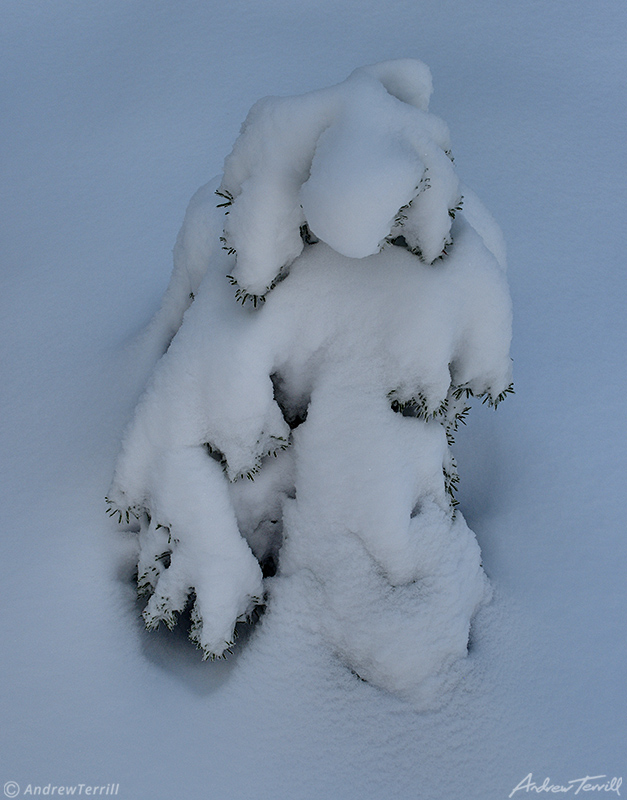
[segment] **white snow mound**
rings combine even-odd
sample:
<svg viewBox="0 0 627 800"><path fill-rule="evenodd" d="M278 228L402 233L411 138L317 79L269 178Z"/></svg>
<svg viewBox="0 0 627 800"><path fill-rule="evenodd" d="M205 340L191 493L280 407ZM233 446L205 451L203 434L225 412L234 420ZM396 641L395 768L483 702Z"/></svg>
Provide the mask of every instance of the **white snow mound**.
<svg viewBox="0 0 627 800"><path fill-rule="evenodd" d="M432 86L428 67L410 59L388 62L355 70L347 80L337 86L296 97L269 97L257 102L249 114L231 154L227 157L220 191L231 204L225 226L225 241L238 254L233 274L243 291L263 296L302 250L301 226L307 224L312 234L343 254L357 259L377 252L393 227L406 219L405 239L429 264L441 255L449 238L451 219L449 212L460 203L459 184L449 157L449 132L444 122L427 112ZM408 207L401 220L396 218L401 208Z"/></svg>
<svg viewBox="0 0 627 800"><path fill-rule="evenodd" d="M109 499L121 516L136 515L140 521L139 585L151 595L144 614L147 625L172 624L194 592L192 636L209 658L222 655L232 644L234 626L267 596L267 618L296 591L302 613L293 623L294 636L316 635L362 678L428 706L436 702L453 664L466 653L471 618L490 595L476 540L454 505L456 470L449 444L472 394L498 403L511 387L511 306L504 271L504 250L497 226L473 194L470 219L460 207L461 194L448 151L447 127L427 111L432 79L422 63L404 60L359 69L339 86L295 98L269 98L255 104L225 165L224 177L195 194L176 244L173 278L156 321L164 345L172 338L126 432ZM240 300L254 294L254 305L235 302L233 280Z"/></svg>

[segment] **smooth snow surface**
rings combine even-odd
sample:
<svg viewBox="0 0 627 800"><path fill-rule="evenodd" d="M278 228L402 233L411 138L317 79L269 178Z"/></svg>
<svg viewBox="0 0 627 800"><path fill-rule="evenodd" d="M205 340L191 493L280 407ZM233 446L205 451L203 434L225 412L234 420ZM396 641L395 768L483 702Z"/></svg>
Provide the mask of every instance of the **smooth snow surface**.
<svg viewBox="0 0 627 800"><path fill-rule="evenodd" d="M590 775L625 776L626 583L625 534L625 289L623 208L627 8L622 1L530 2L359 2L303 4L285 0L260 3L29 2L3 2L0 41L3 153L0 429L2 440L2 693L0 781L34 786L120 783L118 798L162 800L183 797L369 800L502 800L527 776L556 785ZM495 598L474 619L470 650L444 708L426 713L358 678L312 638L296 637L289 621L306 613L301 592L288 589L254 634L226 662L204 663L183 630L146 632L131 575L137 562L136 538L104 517L104 500L122 435L158 354L180 324L179 316L204 266L193 267L148 337L137 338L157 310L171 271L171 252L186 204L198 185L220 172L247 112L259 97L299 95L342 82L357 66L401 57L419 58L431 66L435 88L429 111L448 121L458 175L487 203L505 234L515 319L513 351L517 393L495 411L478 406L456 439L461 511L477 537ZM252 525L260 497L237 498L240 526ZM480 235L497 260L504 258L499 238L485 219ZM464 185L463 215L478 230ZM284 478L279 457L269 483ZM405 102L415 102L391 84L387 90ZM586 797L616 797L616 792L586 792ZM245 482L261 494L270 486ZM513 798L544 795L520 790Z"/></svg>

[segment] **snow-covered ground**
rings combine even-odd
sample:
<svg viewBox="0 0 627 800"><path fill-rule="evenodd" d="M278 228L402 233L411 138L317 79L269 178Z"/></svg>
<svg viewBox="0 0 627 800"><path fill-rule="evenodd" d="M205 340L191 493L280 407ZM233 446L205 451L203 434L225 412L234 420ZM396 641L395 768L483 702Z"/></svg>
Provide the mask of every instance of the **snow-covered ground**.
<svg viewBox="0 0 627 800"><path fill-rule="evenodd" d="M0 36L3 158L1 336L2 519L3 543L0 785L15 780L21 787L119 784L118 797L167 799L189 797L473 800L506 798L526 776L560 785L588 776L625 775L626 568L624 515L626 350L623 185L627 173L625 105L627 10L623 2L421 2L365 0L304 5L291 0L260 3L37 2L4 0ZM207 665L182 633L144 632L130 577L134 544L106 518L104 501L123 429L145 380L146 358L130 345L157 307L170 275L170 252L188 200L198 186L219 172L251 103L266 94L294 95L340 82L357 66L399 57L418 57L431 67L435 88L431 109L449 123L459 175L484 199L505 232L515 315L513 348L516 394L495 412L477 407L457 443L462 511L480 543L496 597L477 619L466 678L441 711L418 714L400 700L369 686L290 633L288 621L245 645L230 661Z"/></svg>

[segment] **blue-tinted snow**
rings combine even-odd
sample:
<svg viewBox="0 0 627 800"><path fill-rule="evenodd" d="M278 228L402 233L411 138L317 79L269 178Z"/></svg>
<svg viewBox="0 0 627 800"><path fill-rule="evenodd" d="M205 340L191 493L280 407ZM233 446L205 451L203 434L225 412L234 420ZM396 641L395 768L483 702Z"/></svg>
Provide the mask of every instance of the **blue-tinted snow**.
<svg viewBox="0 0 627 800"><path fill-rule="evenodd" d="M263 3L46 3L4 2L0 48L3 114L1 351L3 578L2 587L3 699L0 783L120 783L119 797L338 798L505 798L528 773L560 783L589 775L625 773L625 489L625 293L623 204L627 11L623 2L427 2ZM459 174L489 206L505 233L515 311L514 362L517 394L495 412L476 410L458 442L462 508L479 541L496 596L477 621L472 673L444 711L420 716L326 660L323 652L300 652L284 628L270 648L243 648L233 662L210 667L182 637L143 632L129 574L133 546L106 521L103 501L121 433L143 382L141 354L122 349L153 313L170 276L170 252L189 197L200 183L218 173L250 105L262 95L292 95L338 82L359 65L405 56L425 60L435 77L432 110L449 124Z"/></svg>

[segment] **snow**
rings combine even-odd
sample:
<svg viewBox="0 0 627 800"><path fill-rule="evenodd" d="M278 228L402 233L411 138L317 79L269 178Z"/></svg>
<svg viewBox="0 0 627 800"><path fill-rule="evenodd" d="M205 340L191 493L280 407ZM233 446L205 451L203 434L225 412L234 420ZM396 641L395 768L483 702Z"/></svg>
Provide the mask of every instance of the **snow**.
<svg viewBox="0 0 627 800"><path fill-rule="evenodd" d="M300 227L306 223L313 234L342 254L358 259L378 252L401 209L407 209L404 233L409 245L419 248L427 264L439 257L449 238L452 211L460 202L459 184L447 154L450 149L448 128L440 119L426 112L433 84L427 66L415 60L403 59L356 69L342 84L296 97L269 97L257 102L249 114L231 154L226 159L220 193L231 204L225 226L226 244L238 253L234 274L240 287L251 294L264 295L302 250Z"/></svg>
<svg viewBox="0 0 627 800"><path fill-rule="evenodd" d="M287 0L257 6L193 4L175 9L114 1L103 5L5 3L2 31L5 166L3 211L2 372L3 664L2 783L120 783L119 797L356 797L505 798L528 775L561 785L586 775L624 775L625 561L624 528L624 248L620 218L624 157L625 4L577 2L566 15L558 4L446 3L322 3L307 10ZM505 233L516 317L513 347L517 394L495 411L479 408L456 442L462 512L478 539L495 596L476 618L467 670L445 707L426 714L358 679L313 644L293 638L289 622L300 599L295 591L267 622L268 637L250 639L231 660L207 665L179 632L145 632L131 580L135 547L102 512L120 438L152 365L153 353L126 346L157 309L170 274L169 254L188 199L200 183L219 171L247 111L259 96L299 94L341 82L356 66L408 55L427 62L434 75L433 111L449 122L458 174L486 201ZM501 259L498 237L481 230L489 249ZM464 213L474 225L464 186Z"/></svg>
<svg viewBox="0 0 627 800"><path fill-rule="evenodd" d="M303 599L313 590L308 616L318 620L326 643L364 679L419 699L422 707L443 702L434 687L453 659L466 653L470 621L489 594L476 541L460 517L454 524L443 473L456 474L446 440L465 404L465 391L496 398L511 384L511 303L501 267L460 211L453 226L449 255L436 268L391 242L370 258L347 258L320 241L309 245L291 265L288 277L267 293L259 309L239 305L225 277L236 271L239 254L220 252L217 217L230 220L240 196L227 210L205 189L195 194L177 241L173 276L162 307L147 335L163 340L157 327L168 324L175 296L189 303L178 287L193 288L194 299L139 405L125 439L109 499L120 519L134 515L141 521L139 585L154 592L143 614L151 628L163 620L172 627L192 588L195 594L193 635L209 657L219 656L232 646L233 628L262 598L261 573L240 537L236 522L239 501L247 505L242 534L254 537L262 558L277 554L281 518L286 522L276 585L288 577ZM292 445L293 457L281 457L280 481L264 479L268 488L252 503L243 487L237 490L231 510L219 460L230 482L262 475L278 453ZM348 80L342 87L343 99L357 106L362 95ZM474 198L474 214L483 229L495 225ZM427 407L411 420L408 406L419 398ZM291 623L295 635L313 624L295 617ZM273 608L284 589L269 589L269 615ZM284 98L282 106L299 108L302 98ZM291 434L286 420L308 418ZM388 112L388 128L394 125L393 111L404 119L404 107ZM366 140L370 136L369 114L362 113ZM227 162L237 172L237 145ZM206 273L198 285L197 265L205 263ZM271 531L273 541L265 545L260 529ZM361 129L352 131L359 148ZM164 551L172 564L163 568Z"/></svg>
<svg viewBox="0 0 627 800"><path fill-rule="evenodd" d="M471 619L489 594L475 538L455 515L448 495L457 473L446 440L458 426L468 393L496 399L510 387L511 302L500 266L461 210L458 190L443 204L435 169L418 217L407 208L406 223L394 219L413 197L391 192L392 206L379 203L378 185L396 188L395 160L398 131L420 142L426 129L443 130L443 124L412 115L414 108L392 97L372 74L382 73L410 96L427 96L431 81L425 64L404 60L355 71L343 84L310 95L257 102L225 164L227 176L204 187L193 196L175 247L173 275L160 310L148 330L147 339L169 344L127 430L108 501L121 522L136 518L140 525L138 584L150 597L143 614L148 628L173 627L193 590L192 637L212 659L232 650L236 622L246 619L268 593L269 615L284 590L263 588L261 568L269 556L280 568L275 585L286 580L305 598L311 593L308 616L318 619L323 641L362 678L419 700L421 708L444 702L436 687L455 658L466 654ZM264 186L286 174L312 136L305 119L317 134L330 106L349 107L352 124L338 126L345 145L328 151L318 143L304 190L322 171L339 184L335 192L287 197L302 213L294 232L299 239L302 224L328 242L328 226L319 227L320 209L334 205L339 190L356 221L347 241L363 248L360 231L381 227L374 241L352 259L316 239L286 267L280 248L268 260L267 231L256 223L259 202L274 243L283 239L297 213L282 215L284 195L259 197L250 187L259 175ZM246 308L226 286L243 261L251 276L270 268L264 293L262 307ZM422 241L440 239L439 211L447 218L448 254L438 267L394 244L396 233ZM282 457L263 491L229 490L228 484L265 474L268 463L291 445L294 455ZM478 228L498 236L497 226L474 195L471 205ZM399 176L420 167L411 181L415 192L425 167L409 148ZM350 146L367 154L360 167L341 168ZM439 151L451 172L448 135L424 146ZM224 246L220 219L238 250ZM313 624L295 617L291 628L308 631ZM276 119L297 120L296 134ZM370 186L362 180L368 170L378 176ZM260 567L239 533L250 540ZM306 417L303 432L289 429ZM370 151L373 129L378 147ZM286 542L279 556L282 531Z"/></svg>

